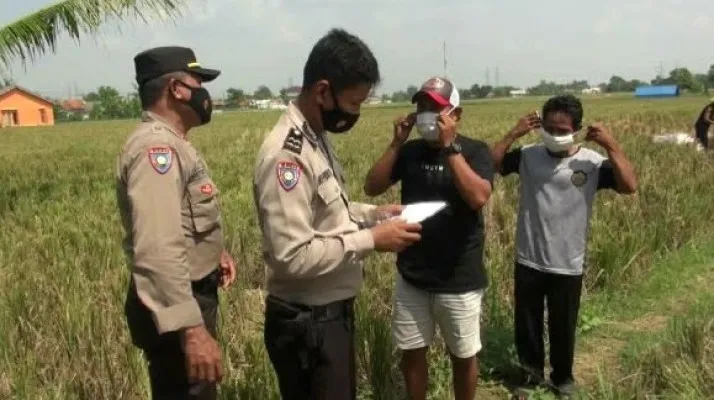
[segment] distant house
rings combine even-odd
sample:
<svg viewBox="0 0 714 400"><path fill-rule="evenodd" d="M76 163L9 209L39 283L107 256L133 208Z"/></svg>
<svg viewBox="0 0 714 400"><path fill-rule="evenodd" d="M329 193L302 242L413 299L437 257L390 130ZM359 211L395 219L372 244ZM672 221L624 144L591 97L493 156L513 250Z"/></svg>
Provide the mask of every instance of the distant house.
<svg viewBox="0 0 714 400"><path fill-rule="evenodd" d="M258 100L252 99L249 103L251 107L264 110L283 110L288 108L280 99L268 99Z"/></svg>
<svg viewBox="0 0 714 400"><path fill-rule="evenodd" d="M38 94L32 92L17 85L13 85L0 90L0 127L18 127L54 125L54 120L53 103L49 100Z"/></svg>
<svg viewBox="0 0 714 400"><path fill-rule="evenodd" d="M367 99L366 104L373 105L381 104L383 103L383 99L381 96L373 95Z"/></svg>
<svg viewBox="0 0 714 400"><path fill-rule="evenodd" d="M509 95L512 97L521 97L526 95L527 94L526 90L522 89L514 89L509 92Z"/></svg>
<svg viewBox="0 0 714 400"><path fill-rule="evenodd" d="M286 100L290 101L296 99L302 91L302 87L298 86L294 86L286 89L285 94Z"/></svg>
<svg viewBox="0 0 714 400"><path fill-rule="evenodd" d="M225 100L223 99L212 99L212 106L213 110L222 110L225 108L226 104Z"/></svg>
<svg viewBox="0 0 714 400"><path fill-rule="evenodd" d="M66 117L72 117L82 119L89 119L89 115L92 109L93 104L92 102L88 102L82 99L68 99L62 100L59 104L60 108Z"/></svg>
<svg viewBox="0 0 714 400"><path fill-rule="evenodd" d="M678 85L648 85L646 86L640 86L636 88L635 93L635 97L676 97L680 95L680 90Z"/></svg>
<svg viewBox="0 0 714 400"><path fill-rule="evenodd" d="M583 89L582 89L581 93L584 94L600 94L601 92L601 88L599 87L591 87Z"/></svg>

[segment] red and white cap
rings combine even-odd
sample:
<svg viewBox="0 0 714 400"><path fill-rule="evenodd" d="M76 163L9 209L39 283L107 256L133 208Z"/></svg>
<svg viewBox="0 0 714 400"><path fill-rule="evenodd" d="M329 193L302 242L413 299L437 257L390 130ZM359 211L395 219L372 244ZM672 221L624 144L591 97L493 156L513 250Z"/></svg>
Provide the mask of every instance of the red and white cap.
<svg viewBox="0 0 714 400"><path fill-rule="evenodd" d="M458 107L460 103L460 95L454 84L448 79L440 77L431 77L425 82L423 84L421 88L412 98L412 103L416 102L419 96L424 95L428 96L441 106L450 106L454 108Z"/></svg>

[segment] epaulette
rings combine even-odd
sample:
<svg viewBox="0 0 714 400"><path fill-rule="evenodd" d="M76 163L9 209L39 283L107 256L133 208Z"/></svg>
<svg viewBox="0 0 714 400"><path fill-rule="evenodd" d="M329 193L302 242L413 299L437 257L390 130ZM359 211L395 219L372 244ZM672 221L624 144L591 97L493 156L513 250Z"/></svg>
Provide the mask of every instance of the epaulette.
<svg viewBox="0 0 714 400"><path fill-rule="evenodd" d="M301 154L303 143L303 136L301 132L291 127L284 141L283 145L283 149L293 152L297 154Z"/></svg>

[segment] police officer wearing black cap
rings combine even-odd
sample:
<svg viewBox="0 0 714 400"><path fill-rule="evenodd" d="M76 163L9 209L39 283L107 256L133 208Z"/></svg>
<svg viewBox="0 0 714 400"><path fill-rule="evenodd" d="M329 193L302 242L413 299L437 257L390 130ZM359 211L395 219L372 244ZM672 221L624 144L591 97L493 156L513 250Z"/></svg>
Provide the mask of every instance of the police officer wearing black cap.
<svg viewBox="0 0 714 400"><path fill-rule="evenodd" d="M210 177L205 161L187 139L189 129L209 123L211 116L211 97L201 83L213 81L221 72L201 67L191 49L180 47L161 47L144 51L135 57L136 78L143 110L142 121L126 141L117 159L116 179L118 204L125 233L123 245L132 272L124 309L133 343L144 351L148 364L153 399L215 399L217 395L216 384L222 380L221 354L217 341L218 286L228 287L235 280L235 266L232 258L223 247L223 234L217 187Z"/></svg>

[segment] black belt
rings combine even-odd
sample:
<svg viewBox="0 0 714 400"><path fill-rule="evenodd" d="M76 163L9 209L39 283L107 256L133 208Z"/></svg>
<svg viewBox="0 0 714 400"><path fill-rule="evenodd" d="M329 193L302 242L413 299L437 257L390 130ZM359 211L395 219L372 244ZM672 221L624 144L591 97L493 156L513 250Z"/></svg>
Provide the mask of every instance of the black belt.
<svg viewBox="0 0 714 400"><path fill-rule="evenodd" d="M221 273L220 268L217 268L202 278L196 281L191 282L192 291L195 293L204 293L214 291L220 285Z"/></svg>
<svg viewBox="0 0 714 400"><path fill-rule="evenodd" d="M279 314L304 313L308 313L313 321L319 322L333 320L352 315L354 298L336 301L323 305L308 305L286 301L269 294L266 299L268 307L275 306L270 308L276 310Z"/></svg>

